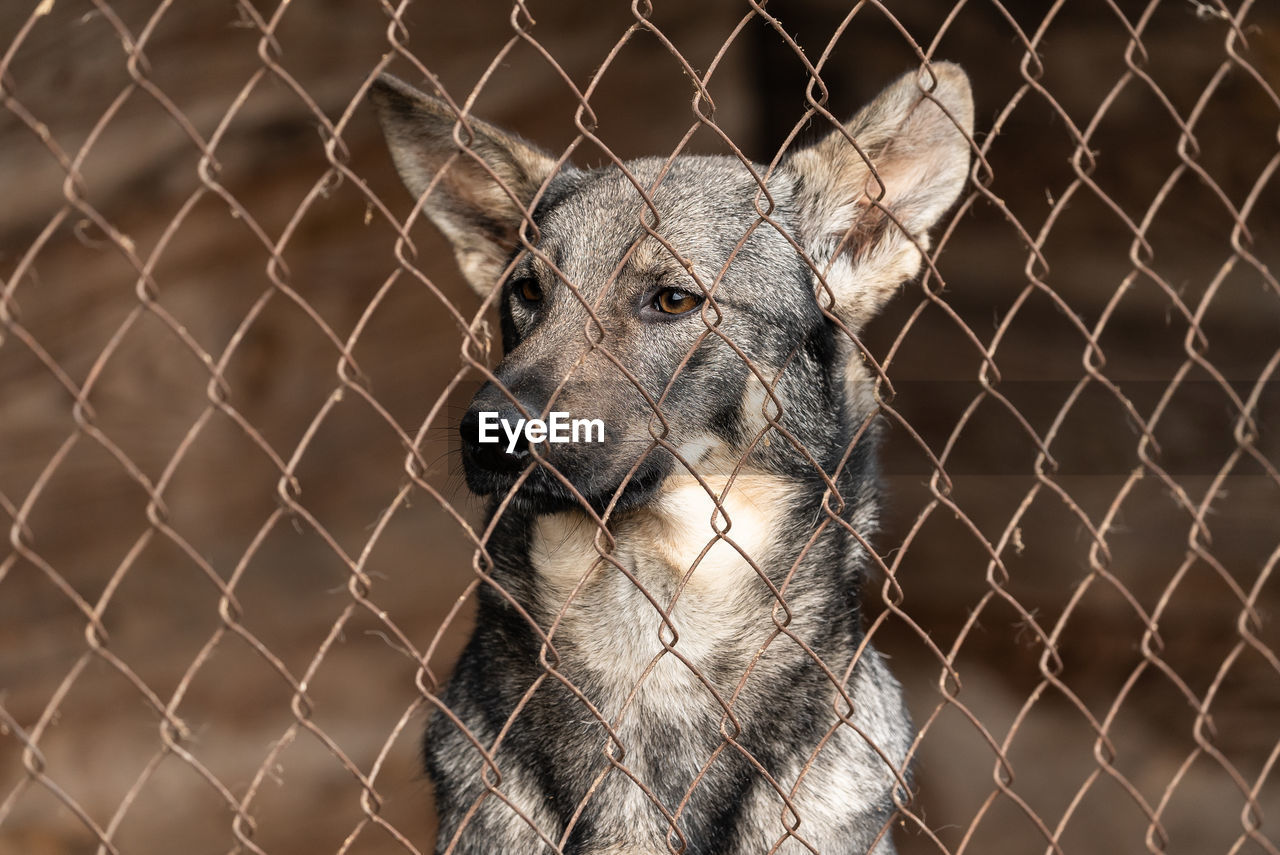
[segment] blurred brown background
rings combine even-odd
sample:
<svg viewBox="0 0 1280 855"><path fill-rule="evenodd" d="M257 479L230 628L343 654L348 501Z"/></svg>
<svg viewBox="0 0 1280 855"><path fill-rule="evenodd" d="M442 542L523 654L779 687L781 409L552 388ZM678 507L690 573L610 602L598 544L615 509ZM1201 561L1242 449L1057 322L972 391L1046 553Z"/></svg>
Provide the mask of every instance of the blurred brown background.
<svg viewBox="0 0 1280 855"><path fill-rule="evenodd" d="M642 27L626 3L530 2L531 21L500 1L410 3L397 30L386 5L339 0L269 2L21 1L0 7L0 517L11 538L0 554L0 854L95 853L102 828L119 853L387 853L430 849L433 820L416 753L423 713L414 649L443 677L468 628L470 602L440 631L471 580L471 544L458 521L406 469L406 442L416 443L429 483L467 520L478 516L448 452L455 417L475 379L459 375L461 332L441 296L469 318L478 306L433 229L415 225L416 266L432 285L403 271L393 255L395 232L372 198L400 219L411 209L360 91L397 36L459 101L488 73L474 110L557 152L574 139L577 95L633 27L590 95L597 136L620 158L670 151L695 122L690 81L664 39L709 80L716 125L751 157L768 161L805 111L805 68L776 28L740 2L654 3ZM885 461L889 502L878 548L896 581L875 575L865 595L920 726L917 816L898 835L903 852L1009 853L1058 852L1275 853L1280 845L1280 638L1275 621L1280 592L1279 368L1280 11L1274 3L950 1L869 4L783 0L764 7L815 62L840 30L822 73L832 112L846 116L917 59L912 40L971 73L990 174L970 195L937 263L947 287L933 299L913 283L866 335L895 389ZM999 374L998 399L978 383L986 349ZM724 151L715 133L702 127L689 150ZM423 87L422 73L399 55L389 68ZM376 767L377 800L363 799L359 778ZM1141 419L1158 445L1140 458ZM1240 429L1240 401L1248 402L1256 430ZM1057 462L1038 465L1035 433ZM605 160L588 141L576 159ZM360 374L339 367L346 346Z"/></svg>

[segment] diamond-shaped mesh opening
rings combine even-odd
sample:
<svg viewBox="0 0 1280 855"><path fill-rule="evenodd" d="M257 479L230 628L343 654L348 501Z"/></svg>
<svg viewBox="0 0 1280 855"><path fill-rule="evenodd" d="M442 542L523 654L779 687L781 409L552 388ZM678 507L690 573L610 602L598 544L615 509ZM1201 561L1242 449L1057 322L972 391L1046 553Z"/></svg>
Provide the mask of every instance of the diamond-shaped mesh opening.
<svg viewBox="0 0 1280 855"><path fill-rule="evenodd" d="M0 12L0 513L8 538L0 557L0 855L73 852L1056 853L1265 853L1277 850L1280 665L1275 574L1280 571L1280 333L1280 201L1280 16L1259 2L816 2L389 4L30 0ZM482 300L461 275L438 211L404 193L367 96L383 70L508 130L573 163L625 175L605 212L568 230L587 250L565 253L562 188L518 201L534 224L502 263L530 256L576 314L543 361L581 353L572 370L540 372L563 404L590 385L601 408L640 398L613 453L638 467L609 488L646 479L645 460L669 463L647 502L610 507L583 486L615 461L536 454L521 483L482 500L470 492L459 424L487 379L518 399L531 388L503 363L504 293ZM856 312L786 189L798 161L904 71L923 69L926 90L942 59L964 67L976 101L969 178L932 230L923 274L888 283L880 312ZM614 250L708 298L677 369L615 309L639 268L584 270ZM815 289L835 393L788 385L819 347L774 353L796 278ZM778 275L747 302L738 277L772 244ZM573 494L565 506L539 507L523 492L544 476ZM758 206L735 220L703 205L742 176L734 203ZM461 172L484 151L460 130L454 166ZM892 179L892 158L873 145L863 153ZM678 154L725 157L682 173ZM702 232L680 231L689 210L700 210ZM681 185L699 188L672 210L667 202Z"/></svg>

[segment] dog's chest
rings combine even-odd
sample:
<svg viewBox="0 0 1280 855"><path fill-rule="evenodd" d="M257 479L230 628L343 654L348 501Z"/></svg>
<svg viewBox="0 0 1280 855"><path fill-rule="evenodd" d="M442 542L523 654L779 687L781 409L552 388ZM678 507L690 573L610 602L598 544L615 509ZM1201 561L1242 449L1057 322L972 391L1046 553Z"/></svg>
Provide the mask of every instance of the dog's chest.
<svg viewBox="0 0 1280 855"><path fill-rule="evenodd" d="M564 641L564 668L572 680L580 678L592 699L607 716L626 722L628 711L660 707L667 717L720 706L707 684L729 692L774 627L770 614L771 594L761 576L767 556L777 541L776 527L789 493L775 478L750 474L736 479L726 494L723 479L709 491L693 479L666 487L652 503L610 527L614 544L582 513L556 514L537 519L529 555L539 581L541 608L553 641Z"/></svg>

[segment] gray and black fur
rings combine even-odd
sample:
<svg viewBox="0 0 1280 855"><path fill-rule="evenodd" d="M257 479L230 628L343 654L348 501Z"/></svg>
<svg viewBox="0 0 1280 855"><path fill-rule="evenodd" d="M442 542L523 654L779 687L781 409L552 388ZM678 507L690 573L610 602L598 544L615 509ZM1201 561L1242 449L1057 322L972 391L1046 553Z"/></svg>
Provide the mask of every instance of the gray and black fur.
<svg viewBox="0 0 1280 855"><path fill-rule="evenodd" d="M935 63L929 75L906 74L841 129L784 159L767 178L768 199L747 166L729 156L641 160L589 170L564 165L503 131L469 117L463 127L445 104L385 75L371 90L397 166L421 208L451 240L464 273L483 298L497 289L505 356L461 423L466 477L472 490L490 498L492 585L480 587L476 628L440 701L450 712L433 715L424 747L440 815L438 852L741 855L770 852L892 853L893 789L904 782L912 728L896 681L863 636L858 595L877 512L874 405L852 336L920 266L928 231L953 203L967 178L973 107L966 75L955 65ZM477 441L477 412L540 416L553 409L606 422L607 443L519 446L513 452ZM655 219L632 180L650 194Z"/></svg>

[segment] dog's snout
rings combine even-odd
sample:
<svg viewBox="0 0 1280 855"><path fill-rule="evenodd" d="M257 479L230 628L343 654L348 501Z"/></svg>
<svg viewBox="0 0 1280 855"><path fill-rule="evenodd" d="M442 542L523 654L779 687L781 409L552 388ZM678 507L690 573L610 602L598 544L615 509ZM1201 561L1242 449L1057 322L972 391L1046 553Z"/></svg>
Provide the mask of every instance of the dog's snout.
<svg viewBox="0 0 1280 855"><path fill-rule="evenodd" d="M460 424L459 429L464 452L471 462L485 470L496 473L512 473L520 471L528 464L530 455L527 438L522 430L511 436L502 429L504 422L509 425L517 424L523 417L518 408L510 402L503 404L478 402L469 409Z"/></svg>

